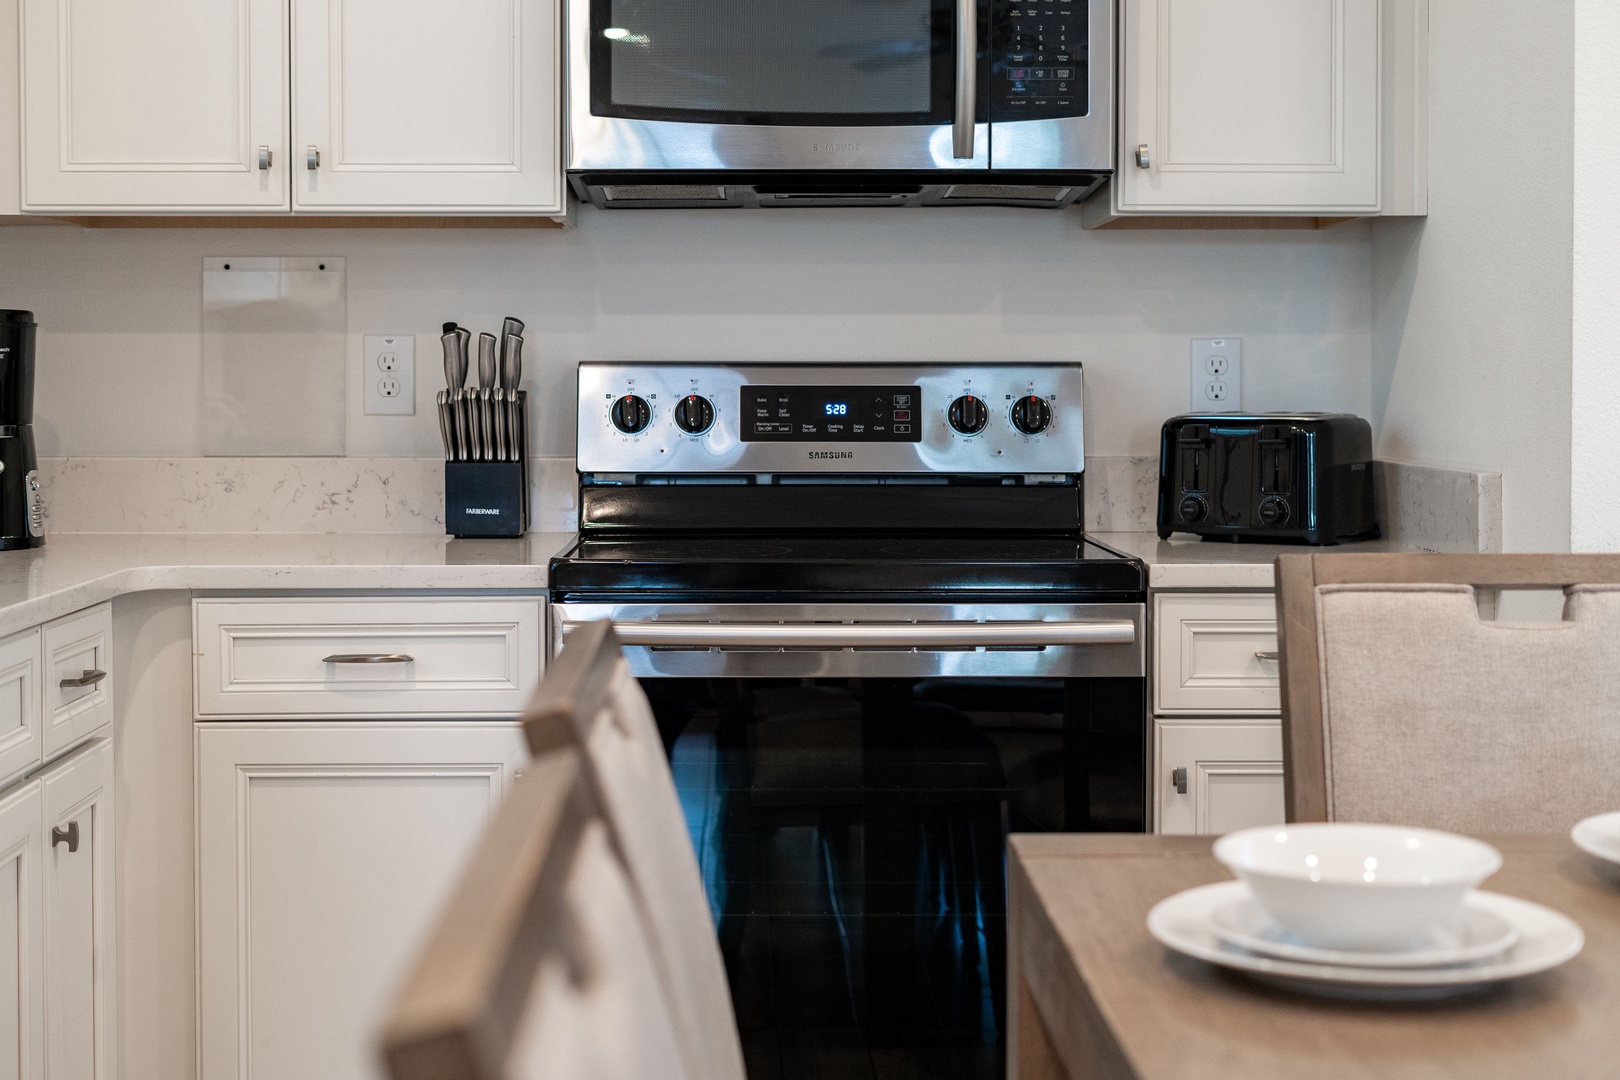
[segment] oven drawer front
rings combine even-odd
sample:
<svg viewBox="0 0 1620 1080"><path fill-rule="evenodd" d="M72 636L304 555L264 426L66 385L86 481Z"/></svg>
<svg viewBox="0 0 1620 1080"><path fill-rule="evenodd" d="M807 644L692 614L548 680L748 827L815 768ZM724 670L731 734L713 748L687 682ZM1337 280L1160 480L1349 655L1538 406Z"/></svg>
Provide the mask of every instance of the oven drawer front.
<svg viewBox="0 0 1620 1080"><path fill-rule="evenodd" d="M759 605L601 604L553 603L550 639L554 652L574 627L601 619L612 619L634 674L639 677L747 677L798 678L962 676L999 677L1143 677L1145 606L1135 604L1027 605Z"/></svg>
<svg viewBox="0 0 1620 1080"><path fill-rule="evenodd" d="M508 717L520 714L541 674L541 602L534 598L461 597L452 599L357 597L353 598L201 599L194 601L196 718L427 717Z"/></svg>

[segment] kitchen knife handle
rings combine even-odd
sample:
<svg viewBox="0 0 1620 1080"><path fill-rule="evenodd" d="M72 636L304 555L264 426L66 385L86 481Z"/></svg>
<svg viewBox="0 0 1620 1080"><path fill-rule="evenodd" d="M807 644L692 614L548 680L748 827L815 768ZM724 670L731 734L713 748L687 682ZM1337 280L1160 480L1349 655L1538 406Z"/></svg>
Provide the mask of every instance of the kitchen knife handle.
<svg viewBox="0 0 1620 1080"><path fill-rule="evenodd" d="M970 159L974 157L976 99L977 44L977 22L978 0L955 0L955 92L953 130L953 156L958 159Z"/></svg>

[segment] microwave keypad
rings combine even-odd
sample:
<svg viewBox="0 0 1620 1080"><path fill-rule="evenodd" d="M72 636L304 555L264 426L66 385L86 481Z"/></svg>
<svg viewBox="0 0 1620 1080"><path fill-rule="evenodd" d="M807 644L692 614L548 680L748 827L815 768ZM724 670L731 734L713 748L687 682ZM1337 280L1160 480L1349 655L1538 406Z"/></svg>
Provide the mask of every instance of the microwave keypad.
<svg viewBox="0 0 1620 1080"><path fill-rule="evenodd" d="M998 121L1082 116L1088 113L1087 87L1088 29L1087 0L1002 0L993 41L994 118Z"/></svg>

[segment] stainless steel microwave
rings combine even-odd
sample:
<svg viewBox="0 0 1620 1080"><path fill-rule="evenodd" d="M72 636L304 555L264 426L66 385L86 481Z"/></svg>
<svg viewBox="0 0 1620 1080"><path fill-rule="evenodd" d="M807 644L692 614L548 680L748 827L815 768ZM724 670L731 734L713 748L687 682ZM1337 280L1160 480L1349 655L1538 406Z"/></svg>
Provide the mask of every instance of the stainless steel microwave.
<svg viewBox="0 0 1620 1080"><path fill-rule="evenodd" d="M1094 189L1113 168L1114 0L568 0L569 176L576 194L602 207L983 204L1063 206Z"/></svg>

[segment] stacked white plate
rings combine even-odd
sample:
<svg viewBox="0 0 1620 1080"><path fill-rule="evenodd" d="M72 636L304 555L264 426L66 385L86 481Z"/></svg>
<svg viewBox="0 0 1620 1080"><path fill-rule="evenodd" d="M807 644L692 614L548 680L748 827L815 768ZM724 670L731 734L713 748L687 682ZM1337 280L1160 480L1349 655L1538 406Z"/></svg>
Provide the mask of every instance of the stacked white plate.
<svg viewBox="0 0 1620 1080"><path fill-rule="evenodd" d="M1620 812L1611 812L1587 818L1577 823L1571 831L1572 840L1578 847L1597 858L1612 864L1620 865Z"/></svg>
<svg viewBox="0 0 1620 1080"><path fill-rule="evenodd" d="M1246 883L1230 881L1187 890L1163 901L1150 912L1148 926L1154 937L1173 950L1222 967L1241 971L1290 988L1333 996L1387 1000L1410 1000L1450 996L1553 968L1576 956L1585 941L1578 924L1557 912L1529 901L1483 891L1470 892L1456 916L1409 949L1384 952L1324 949L1312 946L1288 934L1260 907Z"/></svg>
<svg viewBox="0 0 1620 1080"><path fill-rule="evenodd" d="M1585 943L1580 927L1567 917L1536 903L1473 888L1501 866L1500 855L1485 843L1452 834L1389 826L1316 824L1248 830L1221 838L1214 854L1243 879L1189 889L1160 902L1148 915L1149 932L1174 951L1295 989L1334 996L1403 1000L1450 996L1549 969L1572 959ZM1620 844L1620 819L1610 823Z"/></svg>

